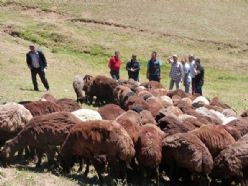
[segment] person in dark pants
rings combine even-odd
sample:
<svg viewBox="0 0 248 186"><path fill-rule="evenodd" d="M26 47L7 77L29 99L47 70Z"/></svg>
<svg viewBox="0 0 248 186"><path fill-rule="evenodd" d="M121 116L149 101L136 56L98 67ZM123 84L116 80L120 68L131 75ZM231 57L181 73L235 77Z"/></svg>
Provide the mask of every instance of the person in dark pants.
<svg viewBox="0 0 248 186"><path fill-rule="evenodd" d="M38 85L36 77L37 73L38 74L41 80L41 81L46 89L47 90L49 90L49 85L47 80L45 76L45 71L47 67L47 63L46 59L44 55L41 51L36 50L34 45L33 44L29 46L30 51L26 54L26 61L29 68L31 72L32 81L34 88L35 91L39 91Z"/></svg>
<svg viewBox="0 0 248 186"><path fill-rule="evenodd" d="M195 63L196 67L195 72L195 93L200 93L198 94L202 95L202 87L204 83L204 67L202 66L199 58L197 58L196 60L195 58Z"/></svg>
<svg viewBox="0 0 248 186"><path fill-rule="evenodd" d="M154 51L151 56L151 59L148 61L147 66L147 77L149 80L150 81L156 81L160 82L161 76L160 78L161 68L161 63L157 58L157 52Z"/></svg>
<svg viewBox="0 0 248 186"><path fill-rule="evenodd" d="M137 61L135 53L134 55L133 53L132 58L126 65L126 69L128 72L128 78L131 79L136 80L134 81L139 81L139 75L140 67L140 63Z"/></svg>
<svg viewBox="0 0 248 186"><path fill-rule="evenodd" d="M121 64L120 58L120 54L119 51L115 51L115 55L111 57L109 61L108 66L110 69L110 74L113 79L118 80L119 78L119 72Z"/></svg>

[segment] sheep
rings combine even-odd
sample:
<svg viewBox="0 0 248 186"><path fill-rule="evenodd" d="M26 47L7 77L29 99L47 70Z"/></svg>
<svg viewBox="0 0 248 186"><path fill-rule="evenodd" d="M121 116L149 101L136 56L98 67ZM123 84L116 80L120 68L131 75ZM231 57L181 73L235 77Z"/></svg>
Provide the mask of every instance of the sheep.
<svg viewBox="0 0 248 186"><path fill-rule="evenodd" d="M30 111L33 116L34 117L50 113L54 112L58 112L63 111L63 108L55 103L48 101L33 101L33 102L25 104L24 107Z"/></svg>
<svg viewBox="0 0 248 186"><path fill-rule="evenodd" d="M140 112L139 113L141 117L141 121L142 125L149 123L152 124L156 124L156 121L152 115L150 111L146 110L143 110Z"/></svg>
<svg viewBox="0 0 248 186"><path fill-rule="evenodd" d="M114 120L120 115L125 112L120 106L113 104L107 104L103 106L99 108L98 107L98 111L101 116L103 120Z"/></svg>
<svg viewBox="0 0 248 186"><path fill-rule="evenodd" d="M158 112L163 113L168 113L173 114L178 117L179 116L183 114L183 113L178 107L174 106L169 106L169 107L162 109Z"/></svg>
<svg viewBox="0 0 248 186"><path fill-rule="evenodd" d="M5 163L9 163L17 151L24 148L28 146L32 149L36 149L38 157L38 161L36 164L37 167L41 164L41 160L43 153L47 153L49 163L54 162L54 157L55 151L53 150L56 146L61 145L64 141L72 125L82 122L74 116L68 112L56 112L54 113L48 114L32 118L29 122L17 136L7 143L4 146L1 152L1 157Z"/></svg>
<svg viewBox="0 0 248 186"><path fill-rule="evenodd" d="M0 105L0 145L1 147L4 143L6 141L16 136L27 124L32 118L33 117L29 110L28 110L22 105L15 103L7 103L3 105Z"/></svg>
<svg viewBox="0 0 248 186"><path fill-rule="evenodd" d="M123 107L124 104L127 99L131 96L135 95L136 94L132 91L131 90L129 87L121 86L123 85L119 85L114 89L114 93L113 91L115 101L119 106Z"/></svg>
<svg viewBox="0 0 248 186"><path fill-rule="evenodd" d="M232 109L223 109L222 114L223 114L227 117L237 117L237 115L236 111L235 111Z"/></svg>
<svg viewBox="0 0 248 186"><path fill-rule="evenodd" d="M140 86L143 86L148 89L157 89L164 88L161 83L160 83L156 81L148 81L150 82L141 83Z"/></svg>
<svg viewBox="0 0 248 186"><path fill-rule="evenodd" d="M148 171L148 173L151 173L151 171L156 170L156 182L158 186L159 184L159 166L162 160L162 141L165 136L165 135L158 127L153 124L147 124L143 125L140 130L138 136L138 140L136 146L136 156L140 166L145 167Z"/></svg>
<svg viewBox="0 0 248 186"><path fill-rule="evenodd" d="M140 108L145 109L147 110L149 106L147 102L142 98L138 96L132 96L128 98L124 104L124 105L123 109L126 110L130 110L135 107L142 107Z"/></svg>
<svg viewBox="0 0 248 186"><path fill-rule="evenodd" d="M162 143L162 167L166 172L172 182L177 182L180 177L186 174L186 178L190 178L190 174L199 174L204 176L208 175L211 171L213 167L213 159L209 151L199 138L192 134L188 133L178 133L173 135L165 137ZM199 185L203 185L202 181Z"/></svg>
<svg viewBox="0 0 248 186"><path fill-rule="evenodd" d="M172 116L164 116L166 117L161 118L158 122L157 126L164 132L170 135L177 133L182 133L187 132L196 128L195 126L189 123L185 124L186 123L181 122L174 117Z"/></svg>
<svg viewBox="0 0 248 186"><path fill-rule="evenodd" d="M212 98L212 100L210 101L210 105L216 106L220 107L224 109L228 109L232 108L228 105L222 102L218 97L216 97Z"/></svg>
<svg viewBox="0 0 248 186"><path fill-rule="evenodd" d="M247 134L244 136L239 140L235 143L227 147L227 148L220 152L220 153L214 160L214 166L213 170L212 175L215 178L220 178L225 185L231 185L230 183L234 180L240 182L245 178L246 180L248 177L247 178L248 164L248 136Z"/></svg>
<svg viewBox="0 0 248 186"><path fill-rule="evenodd" d="M163 106L166 107L173 105L173 103L172 99L168 96L164 95L166 96L161 96L160 99Z"/></svg>
<svg viewBox="0 0 248 186"><path fill-rule="evenodd" d="M43 94L40 100L43 101L48 101L56 103L54 102L56 102L56 98L51 94L50 93L46 93L44 94Z"/></svg>
<svg viewBox="0 0 248 186"><path fill-rule="evenodd" d="M243 117L248 117L248 110L247 110L243 112L240 116Z"/></svg>
<svg viewBox="0 0 248 186"><path fill-rule="evenodd" d="M155 117L160 110L164 108L162 104L160 102L159 98L153 97L150 98L145 101L148 103L148 107L147 110L151 112L152 116Z"/></svg>
<svg viewBox="0 0 248 186"><path fill-rule="evenodd" d="M97 120L102 120L102 118L100 114L99 113L99 112L93 110L87 109L81 109L77 110L73 112L71 112L72 114L82 121Z"/></svg>
<svg viewBox="0 0 248 186"><path fill-rule="evenodd" d="M70 112L76 111L77 110L81 108L78 103L71 99L65 98L61 99L58 99L55 103L62 107L63 109L63 111Z"/></svg>
<svg viewBox="0 0 248 186"><path fill-rule="evenodd" d="M133 141L135 145L136 144L138 136L139 131L141 126L141 118L139 114L131 110L130 110L126 112L117 117L116 120L127 132Z"/></svg>
<svg viewBox="0 0 248 186"><path fill-rule="evenodd" d="M223 126L219 125L206 125L191 131L189 133L197 136L205 145L209 150L209 151L213 157L214 158L218 155L220 151L221 151L230 145L234 143L235 143L235 139L227 132Z"/></svg>
<svg viewBox="0 0 248 186"><path fill-rule="evenodd" d="M212 120L216 121L217 124L222 124L223 122L218 116L215 111L214 113L212 109L212 111L209 110L205 107L199 107L201 108L197 108L195 111L200 114L202 114L202 115L212 119Z"/></svg>
<svg viewBox="0 0 248 186"><path fill-rule="evenodd" d="M69 172L74 163L72 158L76 156L81 156L87 159L91 159L95 155L106 155L108 158L116 160L117 158L121 162L129 162L134 157L135 153L134 145L132 140L124 128L119 124L115 121L102 120L100 121L88 121L81 124L77 124L72 127L61 148L60 151L61 166L62 166L64 171ZM102 177L98 174L100 181L102 181ZM126 168L123 165L122 168Z"/></svg>
<svg viewBox="0 0 248 186"><path fill-rule="evenodd" d="M89 96L89 100L92 105L93 98L95 95L96 99L96 104L100 104L99 105L106 103L115 103L114 96L114 90L118 85L118 83L114 80L105 76L101 75L99 75L95 77L92 82L87 89L87 95Z"/></svg>
<svg viewBox="0 0 248 186"><path fill-rule="evenodd" d="M168 95L171 99L174 95L177 95L182 98L187 97L187 95L183 90L179 89L171 91L169 91L167 93L167 97Z"/></svg>
<svg viewBox="0 0 248 186"><path fill-rule="evenodd" d="M158 97L162 96L166 96L167 92L166 89L162 88L158 88L154 89L150 89L149 91L153 96Z"/></svg>
<svg viewBox="0 0 248 186"><path fill-rule="evenodd" d="M248 119L244 118L240 118L235 120L234 120L226 124L226 126L228 126L234 128L238 131L239 131L240 135L243 136L248 133Z"/></svg>
<svg viewBox="0 0 248 186"><path fill-rule="evenodd" d="M197 97L197 98L193 100L192 105L193 107L198 108L203 106L208 105L210 104L208 100L204 97L202 96L201 96Z"/></svg>
<svg viewBox="0 0 248 186"><path fill-rule="evenodd" d="M92 82L94 78L93 76L89 75L84 75L86 76L80 75L76 75L74 78L73 83L73 87L77 97L77 102L81 102L81 103L85 101L87 102L88 97L86 96L88 96L87 91L88 88ZM85 96L84 98L83 92L84 90L86 98Z"/></svg>

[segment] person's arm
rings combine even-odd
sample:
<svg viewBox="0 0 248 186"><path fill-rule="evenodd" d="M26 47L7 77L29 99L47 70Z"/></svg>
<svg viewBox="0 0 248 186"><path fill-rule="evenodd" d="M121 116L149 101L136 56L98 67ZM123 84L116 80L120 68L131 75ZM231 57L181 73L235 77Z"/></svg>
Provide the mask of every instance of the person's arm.
<svg viewBox="0 0 248 186"><path fill-rule="evenodd" d="M129 67L129 61L126 65L126 70L129 71L132 69L130 68Z"/></svg>
<svg viewBox="0 0 248 186"><path fill-rule="evenodd" d="M180 70L181 78L181 82L184 82L184 78L185 76L183 68L183 66L184 65L180 64Z"/></svg>
<svg viewBox="0 0 248 186"><path fill-rule="evenodd" d="M112 63L112 59L111 57L108 63L108 66L111 70Z"/></svg>
<svg viewBox="0 0 248 186"><path fill-rule="evenodd" d="M135 72L140 70L140 65L138 61L136 65L133 69L134 73Z"/></svg>
<svg viewBox="0 0 248 186"><path fill-rule="evenodd" d="M167 59L168 63L173 63L172 56L169 56Z"/></svg>
<svg viewBox="0 0 248 186"><path fill-rule="evenodd" d="M26 56L26 62L29 69L31 69L31 61L29 53L27 53Z"/></svg>
<svg viewBox="0 0 248 186"><path fill-rule="evenodd" d="M47 68L47 61L45 57L45 56L42 51L38 51L40 55L39 55L42 59L44 66L44 68Z"/></svg>

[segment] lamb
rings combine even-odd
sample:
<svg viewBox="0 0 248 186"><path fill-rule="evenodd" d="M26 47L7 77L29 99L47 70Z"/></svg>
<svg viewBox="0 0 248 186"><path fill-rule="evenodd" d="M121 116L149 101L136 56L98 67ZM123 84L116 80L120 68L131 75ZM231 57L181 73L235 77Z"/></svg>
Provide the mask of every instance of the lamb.
<svg viewBox="0 0 248 186"><path fill-rule="evenodd" d="M177 182L180 177L186 174L186 178L190 178L190 174L199 174L204 176L208 175L211 171L213 167L213 160L211 155L209 151L199 138L192 134L188 133L178 133L173 135L165 137L162 143L162 157L163 155L162 166L166 172L172 182ZM204 183L200 182L202 183L198 185L202 185Z"/></svg>
<svg viewBox="0 0 248 186"><path fill-rule="evenodd" d="M120 106L113 104L107 104L103 106L98 109L98 111L101 116L103 120L114 120L120 115L125 112Z"/></svg>
<svg viewBox="0 0 248 186"><path fill-rule="evenodd" d="M82 121L98 120L102 120L102 118L100 114L96 111L88 109L81 109L77 110L73 112L71 112L72 114Z"/></svg>
<svg viewBox="0 0 248 186"><path fill-rule="evenodd" d="M248 135L246 134L247 135L243 136L240 140L233 144L228 147L222 151L220 153L214 160L214 167L213 171L212 176L216 178L221 178L224 183L226 183L226 185L230 184L231 185L232 180L235 180L239 182L243 179L246 178L247 180L248 162Z"/></svg>
<svg viewBox="0 0 248 186"><path fill-rule="evenodd" d="M114 96L114 90L118 85L118 83L114 80L105 76L99 75L94 78L94 79L87 89L87 93L89 96L89 100L91 104L93 100L94 95L96 98L96 104L112 103L115 103Z"/></svg>
<svg viewBox="0 0 248 186"><path fill-rule="evenodd" d="M142 126L139 132L138 139L136 147L136 156L140 166L142 166L150 172L151 171L156 170L156 182L158 186L159 184L159 166L162 160L162 141L165 136L165 135L158 127L153 124L148 123Z"/></svg>
<svg viewBox="0 0 248 186"><path fill-rule="evenodd" d="M221 151L230 145L234 143L235 143L235 139L227 132L223 126L219 125L206 125L191 131L189 133L197 136L205 145L209 150L209 151L214 159L220 152Z"/></svg>
<svg viewBox="0 0 248 186"><path fill-rule="evenodd" d="M61 164L65 172L69 172L74 163L73 161L73 157L78 156L82 156L87 159L91 159L95 155L105 155L111 159L117 160L117 159L121 161L121 163L125 162L129 162L133 158L135 154L134 145L131 138L126 131L121 125L114 121L103 120L101 121L88 121L81 124L74 125L71 129L69 134L66 138L62 147L60 151ZM102 181L102 177L98 174L101 181ZM122 168L126 168L123 165Z"/></svg>
<svg viewBox="0 0 248 186"><path fill-rule="evenodd" d="M34 117L50 113L54 112L58 112L63 111L63 108L55 103L48 101L35 101L28 103L23 106L30 111L33 116Z"/></svg>
<svg viewBox="0 0 248 186"><path fill-rule="evenodd" d="M75 92L77 96L77 102L81 102L81 103L85 101L87 102L87 97L88 99L87 95L88 97L87 90L88 88L92 82L94 78L93 76L89 75L84 75L86 76L80 75L76 75L74 78L73 83L73 87ZM83 92L84 90L86 98L85 96L84 98Z"/></svg>
<svg viewBox="0 0 248 186"><path fill-rule="evenodd" d="M56 146L62 145L72 125L82 122L70 113L66 112L56 112L50 114L39 116L32 118L29 122L17 136L10 141L4 145L1 155L2 160L6 163L10 162L16 152L28 146L32 149L36 149L38 157L38 161L36 165L37 166L41 165L41 160L43 153L47 153L49 163L54 162L54 156L55 152L54 150Z"/></svg>
<svg viewBox="0 0 248 186"><path fill-rule="evenodd" d="M27 124L32 118L33 117L29 110L28 110L22 105L15 103L7 103L3 105L0 105L0 146L2 146L5 142L6 141L16 136Z"/></svg>

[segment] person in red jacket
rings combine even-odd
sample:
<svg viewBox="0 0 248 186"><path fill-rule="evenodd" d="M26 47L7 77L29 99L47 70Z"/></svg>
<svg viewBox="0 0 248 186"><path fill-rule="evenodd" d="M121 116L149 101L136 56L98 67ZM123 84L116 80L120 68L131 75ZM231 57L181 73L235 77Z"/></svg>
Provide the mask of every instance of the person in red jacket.
<svg viewBox="0 0 248 186"><path fill-rule="evenodd" d="M110 73L113 79L118 80L119 78L119 72L121 64L120 57L120 53L119 51L115 51L115 55L111 57L109 61L108 66L110 69Z"/></svg>

